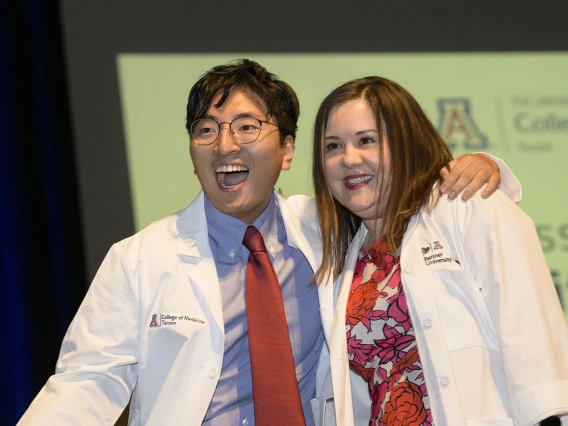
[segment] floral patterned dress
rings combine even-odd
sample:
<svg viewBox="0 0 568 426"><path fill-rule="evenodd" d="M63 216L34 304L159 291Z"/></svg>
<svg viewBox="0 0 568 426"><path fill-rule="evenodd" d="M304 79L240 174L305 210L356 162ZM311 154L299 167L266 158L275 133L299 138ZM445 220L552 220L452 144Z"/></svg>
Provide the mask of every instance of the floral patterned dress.
<svg viewBox="0 0 568 426"><path fill-rule="evenodd" d="M346 321L347 343L350 366L363 376L369 385L369 390L372 401L372 412L369 425L376 426L396 425L401 426L433 425L428 395L412 324L400 275L400 249L393 255L389 253L384 235L367 251L361 252L355 270L347 307Z"/></svg>

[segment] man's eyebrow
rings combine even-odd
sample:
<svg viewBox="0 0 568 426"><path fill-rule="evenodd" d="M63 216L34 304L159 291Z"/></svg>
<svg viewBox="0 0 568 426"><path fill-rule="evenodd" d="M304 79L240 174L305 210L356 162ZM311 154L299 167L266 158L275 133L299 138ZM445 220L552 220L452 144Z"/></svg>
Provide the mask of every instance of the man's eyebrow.
<svg viewBox="0 0 568 426"><path fill-rule="evenodd" d="M258 118L257 115L259 114L251 112L245 111L247 112L242 112L234 115L233 118L234 119L246 116L248 116L259 119ZM208 114L207 114L202 118L207 119L211 119L215 121L218 121L218 118L212 115Z"/></svg>
<svg viewBox="0 0 568 426"><path fill-rule="evenodd" d="M233 117L236 118L237 118L245 116L249 116L255 118L257 118L258 114L253 112L243 112L238 114L237 114Z"/></svg>

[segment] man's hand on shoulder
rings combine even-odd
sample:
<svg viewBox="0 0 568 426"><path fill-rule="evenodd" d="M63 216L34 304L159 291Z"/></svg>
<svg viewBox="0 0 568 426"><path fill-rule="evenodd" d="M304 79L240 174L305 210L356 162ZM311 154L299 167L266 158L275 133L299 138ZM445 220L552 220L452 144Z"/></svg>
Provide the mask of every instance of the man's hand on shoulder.
<svg viewBox="0 0 568 426"><path fill-rule="evenodd" d="M453 200L463 191L461 198L465 201L469 200L486 182L487 184L482 193L482 198L487 198L493 194L501 182L498 166L493 160L482 154L465 154L452 161L439 171L443 180L440 190L444 194L448 194L448 198Z"/></svg>

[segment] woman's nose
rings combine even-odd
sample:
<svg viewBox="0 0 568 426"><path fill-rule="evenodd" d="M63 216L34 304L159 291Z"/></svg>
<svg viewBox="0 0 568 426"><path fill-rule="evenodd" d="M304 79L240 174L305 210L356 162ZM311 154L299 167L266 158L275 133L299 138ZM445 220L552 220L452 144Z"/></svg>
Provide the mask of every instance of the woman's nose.
<svg viewBox="0 0 568 426"><path fill-rule="evenodd" d="M344 153L342 160L344 167L351 168L360 165L362 161L358 148L353 147L349 144L347 144Z"/></svg>

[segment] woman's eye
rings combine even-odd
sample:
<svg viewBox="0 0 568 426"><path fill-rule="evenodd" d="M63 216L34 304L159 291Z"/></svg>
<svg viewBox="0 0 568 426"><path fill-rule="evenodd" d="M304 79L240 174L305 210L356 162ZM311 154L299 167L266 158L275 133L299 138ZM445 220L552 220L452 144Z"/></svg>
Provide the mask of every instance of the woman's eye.
<svg viewBox="0 0 568 426"><path fill-rule="evenodd" d="M366 137L360 139L360 143L363 145L373 143L375 142L372 138Z"/></svg>
<svg viewBox="0 0 568 426"><path fill-rule="evenodd" d="M326 151L331 151L335 149L339 148L339 144L337 143L330 143L325 146Z"/></svg>

